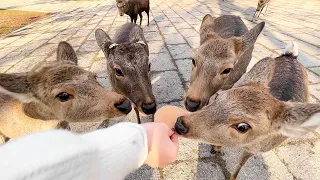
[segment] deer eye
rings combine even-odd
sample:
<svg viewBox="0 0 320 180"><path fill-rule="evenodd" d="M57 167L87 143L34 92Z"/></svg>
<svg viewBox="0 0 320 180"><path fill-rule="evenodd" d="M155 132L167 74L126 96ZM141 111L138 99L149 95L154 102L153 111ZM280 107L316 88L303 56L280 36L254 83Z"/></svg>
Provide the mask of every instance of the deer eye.
<svg viewBox="0 0 320 180"><path fill-rule="evenodd" d="M63 93L59 93L56 97L60 100L58 101L64 102L69 100L71 96L71 95L65 92L61 92Z"/></svg>
<svg viewBox="0 0 320 180"><path fill-rule="evenodd" d="M230 68L225 69L222 73L223 74L229 74L232 69Z"/></svg>
<svg viewBox="0 0 320 180"><path fill-rule="evenodd" d="M193 66L195 66L195 60L193 58L192 61Z"/></svg>
<svg viewBox="0 0 320 180"><path fill-rule="evenodd" d="M123 76L123 75L122 71L118 68L115 68L115 72L117 76Z"/></svg>
<svg viewBox="0 0 320 180"><path fill-rule="evenodd" d="M151 63L149 63L148 66L148 72L150 72L151 68Z"/></svg>
<svg viewBox="0 0 320 180"><path fill-rule="evenodd" d="M235 128L235 129L241 133L244 133L248 131L251 127L249 124L245 123L240 123L236 125Z"/></svg>

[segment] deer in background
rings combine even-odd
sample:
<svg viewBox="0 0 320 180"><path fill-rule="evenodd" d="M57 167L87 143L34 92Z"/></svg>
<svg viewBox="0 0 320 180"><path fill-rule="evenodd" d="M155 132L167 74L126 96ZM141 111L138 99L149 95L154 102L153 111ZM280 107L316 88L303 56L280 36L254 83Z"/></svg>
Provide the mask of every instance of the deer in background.
<svg viewBox="0 0 320 180"><path fill-rule="evenodd" d="M229 180L235 180L241 168L250 157L270 150L276 147L289 137L301 136L316 129L320 124L320 104L308 103L309 94L308 87L308 79L306 71L302 64L297 60L298 52L298 47L294 42L284 54L276 58L265 58L261 60L247 73L230 89L218 92L210 98L210 103L201 110L178 118L175 127L176 132L184 137L198 140L218 146L229 147L241 147L244 151L237 167Z"/></svg>
<svg viewBox="0 0 320 180"><path fill-rule="evenodd" d="M110 118L125 115L131 111L131 105L128 99L123 96L111 91L105 90L98 82L94 73L85 70L77 65L77 57L72 47L67 42L60 42L58 47L57 56L57 60L52 62L42 62L36 65L31 71L26 73L6 74L0 74L0 134L5 141L33 132L56 128L69 128L68 122L84 122L101 121Z"/></svg>
<svg viewBox="0 0 320 180"><path fill-rule="evenodd" d="M224 90L232 87L235 82L237 82L246 71L248 65L251 59L254 45L257 38L264 27L265 23L261 22L249 31L243 22L240 17L231 15L224 15L214 19L211 15L207 14L203 19L200 29L200 46L196 52L194 57L192 60L193 66L190 81L190 86L186 93L185 104L186 109L192 112L199 110L208 103L210 97L220 89Z"/></svg>
<svg viewBox="0 0 320 180"><path fill-rule="evenodd" d="M266 8L265 12L266 14L267 10L270 0L259 0L258 3L256 10L253 16L252 21L253 23L253 21L258 19L260 15L264 8Z"/></svg>
<svg viewBox="0 0 320 180"><path fill-rule="evenodd" d="M101 29L97 29L95 33L96 40L99 46L102 50L107 60L107 70L111 84L114 90L115 91L127 97L134 105L134 109L137 115L138 123L141 124L139 113L139 111L147 115L156 113L156 101L152 92L152 88L149 74L150 70L149 55L149 51L147 43L144 37L142 28L134 23L126 23L117 30L113 40Z"/></svg>

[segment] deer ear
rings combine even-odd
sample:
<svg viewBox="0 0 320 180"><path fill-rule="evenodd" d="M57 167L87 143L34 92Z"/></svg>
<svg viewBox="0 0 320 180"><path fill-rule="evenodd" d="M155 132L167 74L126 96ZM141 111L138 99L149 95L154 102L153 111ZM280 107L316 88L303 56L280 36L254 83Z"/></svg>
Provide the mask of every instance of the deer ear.
<svg viewBox="0 0 320 180"><path fill-rule="evenodd" d="M200 44L204 43L208 38L209 37L211 36L209 35L216 35L216 32L215 34L213 27L214 23L214 19L210 14L206 14L208 15L205 15L202 21L199 32L200 32Z"/></svg>
<svg viewBox="0 0 320 180"><path fill-rule="evenodd" d="M74 50L69 43L68 43L64 41L63 41L59 43L57 53L57 60L60 61L71 61L77 64L78 61L77 58L76 54Z"/></svg>
<svg viewBox="0 0 320 180"><path fill-rule="evenodd" d="M32 95L30 87L27 80L27 75L23 73L24 74L19 74L21 73L17 74L0 74L0 92L8 95L19 100L19 101L27 103L29 102L36 101L36 98Z"/></svg>
<svg viewBox="0 0 320 180"><path fill-rule="evenodd" d="M265 25L265 22L261 22L245 34L242 37L244 47L244 51L245 50L253 46L254 46L255 43L259 35L263 29Z"/></svg>
<svg viewBox="0 0 320 180"><path fill-rule="evenodd" d="M294 137L301 136L316 129L316 128L320 127L320 104L306 103L297 103L287 102L286 105L286 109L284 113L284 121L281 123L280 132L282 135L290 137Z"/></svg>
<svg viewBox="0 0 320 180"><path fill-rule="evenodd" d="M233 48L234 46L234 51L237 56L239 56L243 53L244 53L252 47L253 47L259 35L264 27L265 23L263 22L261 22L252 29L245 34L241 37L234 37L229 39L229 43L230 43Z"/></svg>
<svg viewBox="0 0 320 180"><path fill-rule="evenodd" d="M95 37L98 45L107 56L109 54L111 49L116 46L118 45L112 42L110 37L106 34L106 32L101 29L97 29L95 32Z"/></svg>

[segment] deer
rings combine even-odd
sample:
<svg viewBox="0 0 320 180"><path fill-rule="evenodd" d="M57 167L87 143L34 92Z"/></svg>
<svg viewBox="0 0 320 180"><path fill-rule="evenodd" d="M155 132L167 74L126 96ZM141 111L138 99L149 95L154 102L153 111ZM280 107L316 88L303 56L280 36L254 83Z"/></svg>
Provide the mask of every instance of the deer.
<svg viewBox="0 0 320 180"><path fill-rule="evenodd" d="M252 22L258 19L260 15L264 8L266 8L265 13L266 14L270 0L259 0L258 3L257 7L252 19Z"/></svg>
<svg viewBox="0 0 320 180"><path fill-rule="evenodd" d="M116 3L119 11L119 15L122 16L126 13L129 17L130 15L131 23L136 23L137 19L138 14L140 18L140 27L142 23L142 12L146 12L148 18L148 22L147 26L149 26L149 17L150 5L150 1L148 0L116 0Z"/></svg>
<svg viewBox="0 0 320 180"><path fill-rule="evenodd" d="M301 63L297 60L298 52L298 47L296 43L292 43L283 54L275 58L267 57L256 63L251 70L240 78L231 89L220 91L211 97L209 104L200 110L177 118L174 131L183 137L193 139L215 145L225 147L238 147L243 149L238 165L234 173L231 175L230 180L235 180L242 167L251 156L266 152L276 147L290 137L302 136L320 126L320 104L313 103L309 103L308 79L306 70Z"/></svg>
<svg viewBox="0 0 320 180"><path fill-rule="evenodd" d="M149 62L149 51L146 39L144 37L142 28L134 23L126 23L117 29L117 30L112 40L109 35L101 29L95 30L95 35L97 43L105 55L107 62L107 69L109 80L114 91L127 97L133 104L135 112L137 116L138 123L141 124L139 112L141 112L147 115L153 115L156 110L156 100L152 91L152 87L149 74L151 65Z"/></svg>
<svg viewBox="0 0 320 180"><path fill-rule="evenodd" d="M193 66L191 71L190 84L189 88L186 93L184 104L187 110L193 112L199 110L208 103L211 96L219 90L225 90L231 88L235 82L237 82L246 71L248 65L252 57L252 53L254 46L256 40L264 27L265 23L261 22L249 31L240 17L232 15L224 15L214 19L210 14L207 14L202 21L200 29L200 46L194 54L192 61Z"/></svg>
<svg viewBox="0 0 320 180"><path fill-rule="evenodd" d="M0 132L1 138L4 141L38 131L59 128L70 129L68 122L94 122L116 117L123 116L131 111L131 104L129 100L120 94L105 89L100 85L96 79L96 74L85 70L77 65L78 62L76 54L72 47L66 42L60 42L57 51L57 60L53 61L44 61L37 64L33 67L31 71L24 73L4 74L0 73Z"/></svg>

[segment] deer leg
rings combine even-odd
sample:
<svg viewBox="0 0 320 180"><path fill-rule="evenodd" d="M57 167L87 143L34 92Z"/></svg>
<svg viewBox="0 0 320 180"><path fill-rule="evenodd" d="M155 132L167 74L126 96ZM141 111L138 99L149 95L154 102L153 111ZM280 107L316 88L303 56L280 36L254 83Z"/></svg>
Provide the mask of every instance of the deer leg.
<svg viewBox="0 0 320 180"><path fill-rule="evenodd" d="M138 125L139 124L141 124L141 122L138 108L136 106L134 109L137 116Z"/></svg>
<svg viewBox="0 0 320 180"><path fill-rule="evenodd" d="M252 155L251 153L244 151L241 156L240 159L239 163L234 173L231 175L230 180L236 180L238 174L243 166L246 162Z"/></svg>
<svg viewBox="0 0 320 180"><path fill-rule="evenodd" d="M107 128L109 124L109 120L105 120L96 128L99 129Z"/></svg>
<svg viewBox="0 0 320 180"><path fill-rule="evenodd" d="M264 8L264 6L258 13L257 18L259 18L261 13Z"/></svg>
<svg viewBox="0 0 320 180"><path fill-rule="evenodd" d="M258 11L255 11L255 12L252 18L252 21L253 23L256 17L256 15Z"/></svg>
<svg viewBox="0 0 320 180"><path fill-rule="evenodd" d="M146 26L149 26L149 7L146 11L146 12L148 19L148 25Z"/></svg>
<svg viewBox="0 0 320 180"><path fill-rule="evenodd" d="M142 23L142 13L139 13L140 21L140 27Z"/></svg>
<svg viewBox="0 0 320 180"><path fill-rule="evenodd" d="M222 148L222 146L219 146L211 145L212 149L210 151L211 154L221 153L220 152Z"/></svg>
<svg viewBox="0 0 320 180"><path fill-rule="evenodd" d="M266 6L266 9L264 13L262 14L266 16L267 15L268 3Z"/></svg>

